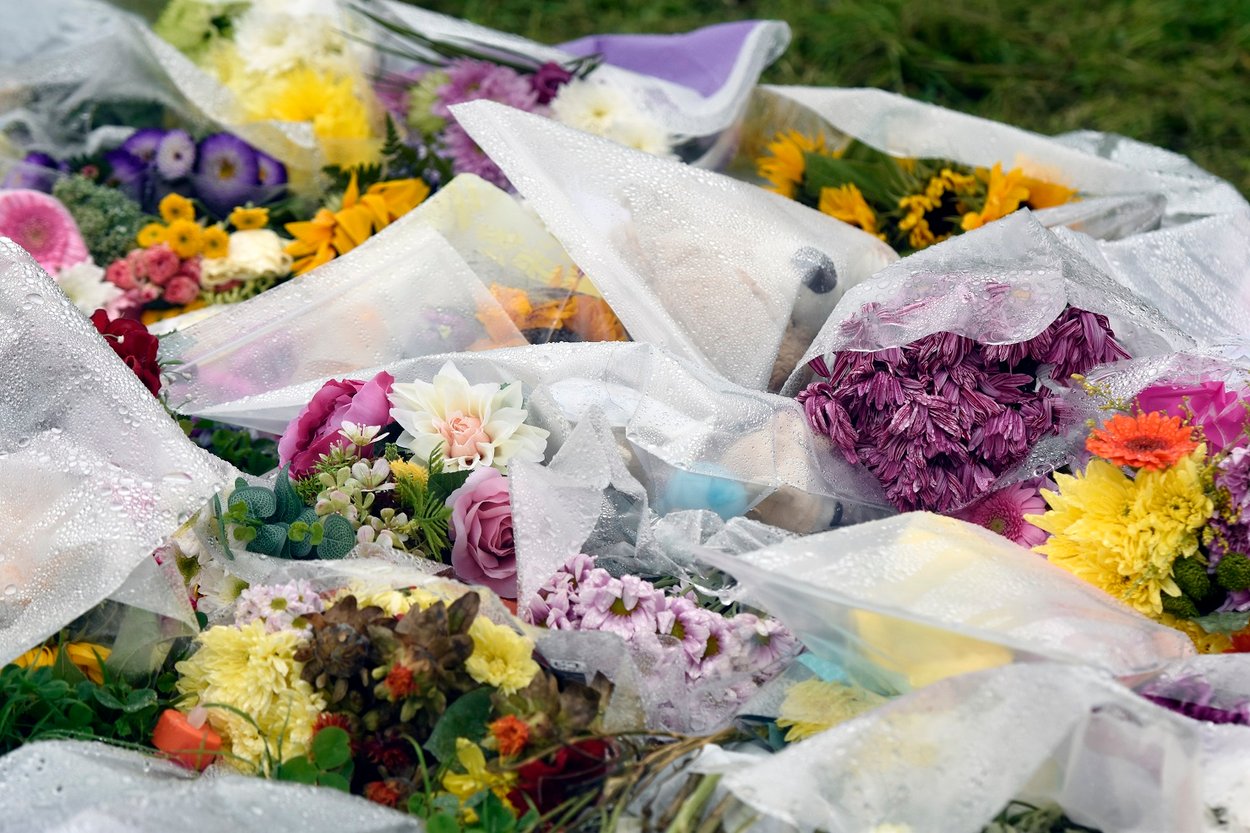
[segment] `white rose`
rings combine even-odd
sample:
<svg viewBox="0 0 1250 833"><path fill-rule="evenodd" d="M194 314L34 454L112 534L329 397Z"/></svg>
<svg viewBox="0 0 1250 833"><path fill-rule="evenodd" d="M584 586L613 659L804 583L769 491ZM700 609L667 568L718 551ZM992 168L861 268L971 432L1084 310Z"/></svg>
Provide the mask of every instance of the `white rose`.
<svg viewBox="0 0 1250 833"><path fill-rule="evenodd" d="M270 229L234 231L230 234L228 255L223 258L205 258L201 266L201 284L210 289L234 281L247 281L265 277L279 278L290 274L292 259L284 250L286 241Z"/></svg>

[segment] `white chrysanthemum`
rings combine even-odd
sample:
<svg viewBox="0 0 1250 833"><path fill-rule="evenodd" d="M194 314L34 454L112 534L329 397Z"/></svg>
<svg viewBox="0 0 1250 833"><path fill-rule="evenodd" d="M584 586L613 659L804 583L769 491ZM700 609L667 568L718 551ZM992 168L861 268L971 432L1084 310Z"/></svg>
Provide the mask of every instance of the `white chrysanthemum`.
<svg viewBox="0 0 1250 833"><path fill-rule="evenodd" d="M123 294L122 290L105 279L105 271L90 260L86 260L63 269L56 276L57 284L78 309L89 315L97 309L105 308Z"/></svg>
<svg viewBox="0 0 1250 833"><path fill-rule="evenodd" d="M627 92L617 87L591 80L575 79L562 87L550 106L552 114L559 122L583 131L614 140L627 146L657 155L668 155L671 151L671 142L663 127L646 113Z"/></svg>
<svg viewBox="0 0 1250 833"><path fill-rule="evenodd" d="M314 66L323 71L343 75L353 75L360 71L360 56L343 34L348 22L332 0L264 0L253 4L233 23L233 41L247 69L253 72L269 75L285 72L301 66Z"/></svg>
<svg viewBox="0 0 1250 833"><path fill-rule="evenodd" d="M491 467L505 471L512 461L538 462L543 459L549 432L526 424L520 385L502 386L490 383L471 385L452 362L447 362L430 383L421 381L394 385L390 396L393 419L405 429L397 444L411 450L417 460L425 460L441 444L447 472Z"/></svg>

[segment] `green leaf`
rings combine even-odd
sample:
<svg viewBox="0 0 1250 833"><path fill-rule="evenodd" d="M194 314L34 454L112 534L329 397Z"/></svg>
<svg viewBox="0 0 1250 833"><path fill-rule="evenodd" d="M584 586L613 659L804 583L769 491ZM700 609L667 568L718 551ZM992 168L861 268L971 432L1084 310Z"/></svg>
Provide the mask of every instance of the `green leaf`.
<svg viewBox="0 0 1250 833"><path fill-rule="evenodd" d="M280 780L313 785L317 784L321 771L304 756L300 756L287 760L281 764L276 773L276 778Z"/></svg>
<svg viewBox="0 0 1250 833"><path fill-rule="evenodd" d="M455 815L445 812L440 812L427 819L426 824L427 833L461 833L461 827Z"/></svg>
<svg viewBox="0 0 1250 833"><path fill-rule="evenodd" d="M335 560L345 557L356 544L356 537L355 530L347 519L337 515L328 515L323 520L324 538L317 548L317 554L320 559Z"/></svg>
<svg viewBox="0 0 1250 833"><path fill-rule="evenodd" d="M113 709L119 711L124 711L126 705L105 688L98 686L92 689L92 693L96 701L107 708Z"/></svg>
<svg viewBox="0 0 1250 833"><path fill-rule="evenodd" d="M259 553L275 557L280 557L287 542L287 534L288 526L284 523L262 525L257 531L256 537L248 543L247 550L251 552Z"/></svg>
<svg viewBox="0 0 1250 833"><path fill-rule="evenodd" d="M317 784L321 786L337 789L347 793L350 793L350 783L348 779L339 773L327 772L320 775L317 780Z"/></svg>
<svg viewBox="0 0 1250 833"><path fill-rule="evenodd" d="M127 713L134 713L149 707L157 705L158 699L156 692L150 689L144 688L131 691L125 702L123 711Z"/></svg>
<svg viewBox="0 0 1250 833"><path fill-rule="evenodd" d="M305 507L302 501L292 486L289 477L289 464L279 471L276 478L273 491L276 505L274 514L275 520L289 522L297 518Z"/></svg>
<svg viewBox="0 0 1250 833"><path fill-rule="evenodd" d="M478 825L487 833L512 833L516 827L516 819L509 809L505 808L501 800L492 792L487 792L484 799L478 807L479 821Z"/></svg>
<svg viewBox="0 0 1250 833"><path fill-rule="evenodd" d="M317 766L324 770L332 770L342 766L351 760L350 743L350 738L346 731L338 727L330 726L320 730L314 738L311 747L311 757Z"/></svg>
<svg viewBox="0 0 1250 833"><path fill-rule="evenodd" d="M1245 612L1218 612L1195 618L1191 620L1198 624L1208 633L1232 634L1245 629L1250 623L1250 611Z"/></svg>
<svg viewBox="0 0 1250 833"><path fill-rule="evenodd" d="M278 506L278 502L274 492L262 487L248 487L238 489L229 497L228 506L233 507L241 504L246 506L250 517L262 520L268 519L274 515Z"/></svg>
<svg viewBox="0 0 1250 833"><path fill-rule="evenodd" d="M491 706L491 689L484 686L468 693L455 700L440 717L424 747L443 763L456 760L456 738L464 738L475 742L485 737Z"/></svg>
<svg viewBox="0 0 1250 833"><path fill-rule="evenodd" d="M429 491L437 497L440 503L445 501L452 493L461 487L473 472L466 470L454 472L442 472L430 475L428 487Z"/></svg>
<svg viewBox="0 0 1250 833"><path fill-rule="evenodd" d="M72 685L76 685L87 680L86 676L69 658L64 645L58 648L52 669L53 674L56 678Z"/></svg>

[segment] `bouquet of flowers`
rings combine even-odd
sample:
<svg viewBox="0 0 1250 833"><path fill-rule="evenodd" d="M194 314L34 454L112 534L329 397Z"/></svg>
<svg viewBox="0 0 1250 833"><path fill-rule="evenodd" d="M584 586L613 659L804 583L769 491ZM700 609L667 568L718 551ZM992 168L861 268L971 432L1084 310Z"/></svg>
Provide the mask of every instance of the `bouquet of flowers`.
<svg viewBox="0 0 1250 833"><path fill-rule="evenodd" d="M1068 449L1063 441L1073 416L1055 393L1095 365L1167 350L1165 344L1193 343L1144 303L1124 296L1123 290L1023 214L914 255L847 293L806 356L817 378L797 394L813 431L830 439L835 452L875 473L890 504L899 510L966 511L965 517L997 527L1022 543L1033 532L1007 509L1036 499L1036 489L1023 485L987 498L1005 475L1018 482L1039 477L1066 460Z"/></svg>
<svg viewBox="0 0 1250 833"><path fill-rule="evenodd" d="M1150 617L1185 631L1203 652L1245 650L1245 631L1250 620L1250 559L1250 528L1244 477L1247 413L1244 391L1215 376L1204 376L1191 383L1164 378L1144 388L1130 400L1104 403L1112 413L1084 440L1090 459L1072 475L1056 474L1056 490L1042 493L1048 509L1027 519L1050 536L1034 548L1056 564Z"/></svg>
<svg viewBox="0 0 1250 833"><path fill-rule="evenodd" d="M898 159L855 141L844 147L827 147L825 136L805 136L793 130L776 135L756 164L759 175L769 183L768 189L879 237L902 254L914 252L1003 217L1023 207L1035 210L1061 206L1076 198L1076 193L1066 186L1026 176L1020 167L1004 172L1001 162L987 170L936 159Z"/></svg>

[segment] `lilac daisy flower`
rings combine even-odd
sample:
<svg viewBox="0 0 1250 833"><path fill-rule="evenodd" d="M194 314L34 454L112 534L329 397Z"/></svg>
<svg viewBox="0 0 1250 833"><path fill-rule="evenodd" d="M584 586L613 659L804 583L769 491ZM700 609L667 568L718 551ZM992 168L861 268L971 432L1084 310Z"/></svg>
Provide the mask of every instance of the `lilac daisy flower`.
<svg viewBox="0 0 1250 833"><path fill-rule="evenodd" d="M761 618L751 613L741 613L730 620L739 649L733 658L735 669L769 677L779 671L791 659L799 654L803 647L796 637L779 621L770 617Z"/></svg>
<svg viewBox="0 0 1250 833"><path fill-rule="evenodd" d="M688 661L687 678L692 681L726 673L732 670L734 658L742 649L734 629L726 618L719 614L699 609L708 634L700 648L693 653L686 651Z"/></svg>
<svg viewBox="0 0 1250 833"><path fill-rule="evenodd" d="M214 213L223 216L235 206L244 204L255 195L259 179L259 162L256 151L246 142L228 133L218 133L206 137L200 142L195 181L199 196Z"/></svg>
<svg viewBox="0 0 1250 833"><path fill-rule="evenodd" d="M671 636L679 641L688 659L692 661L701 658L711 634L705 613L691 598L683 596L675 597L661 597L657 606L657 632L661 635Z"/></svg>
<svg viewBox="0 0 1250 833"><path fill-rule="evenodd" d="M175 180L188 175L191 171L196 159L196 149L194 141L188 133L182 130L176 129L167 132L156 149L155 162L158 173L165 180Z"/></svg>
<svg viewBox="0 0 1250 833"><path fill-rule="evenodd" d="M68 172L69 166L48 154L39 152L30 152L10 170L0 188L35 190L50 193L60 173Z"/></svg>
<svg viewBox="0 0 1250 833"><path fill-rule="evenodd" d="M655 632L657 607L661 596L650 583L635 576L627 575L619 579L610 578L599 587L585 582L579 589L578 607L581 615L581 629L611 631L629 641L639 634L650 634ZM589 579L597 578L593 572Z"/></svg>
<svg viewBox="0 0 1250 833"><path fill-rule="evenodd" d="M268 632L294 628L301 629L308 627L303 618L310 614L324 611L324 602L308 580L295 580L283 585L261 585L250 587L240 593L235 610L235 624L241 626L257 620L263 621Z"/></svg>

